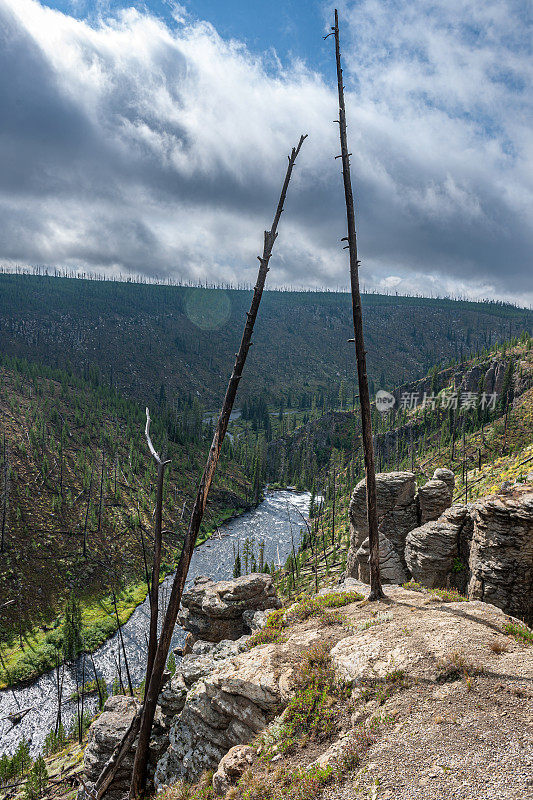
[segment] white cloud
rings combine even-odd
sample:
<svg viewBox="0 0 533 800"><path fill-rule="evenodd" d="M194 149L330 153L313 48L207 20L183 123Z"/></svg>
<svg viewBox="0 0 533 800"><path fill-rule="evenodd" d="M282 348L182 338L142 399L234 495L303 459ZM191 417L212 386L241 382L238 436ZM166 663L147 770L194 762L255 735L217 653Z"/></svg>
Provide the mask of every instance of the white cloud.
<svg viewBox="0 0 533 800"><path fill-rule="evenodd" d="M270 53L261 58L236 41L223 41L209 23L191 23L183 5L175 4L175 28L133 8L85 22L42 6L35 0L0 0L0 101L4 110L0 128L0 153L6 166L0 177L0 257L16 261L240 282L252 280L263 228L269 225L285 166L285 155L303 131L309 134L294 174L270 276L274 284L346 286L346 256L337 243L346 230L339 168L334 87L300 63L284 66ZM527 125L527 88L531 75L526 28L520 16L526 5L518 0L386 0L365 0L342 8L350 142L357 199L363 279L367 288L513 298L532 303L531 249L532 137Z"/></svg>

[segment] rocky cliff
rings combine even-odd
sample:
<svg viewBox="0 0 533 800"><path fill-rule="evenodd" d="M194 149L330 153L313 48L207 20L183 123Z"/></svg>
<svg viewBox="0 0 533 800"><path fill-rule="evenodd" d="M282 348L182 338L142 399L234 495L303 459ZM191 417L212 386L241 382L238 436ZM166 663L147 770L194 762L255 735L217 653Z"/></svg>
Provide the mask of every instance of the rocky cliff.
<svg viewBox="0 0 533 800"><path fill-rule="evenodd" d="M503 490L497 495L483 498L473 503L451 505L453 493L453 472L438 468L431 480L416 491L414 474L407 472L382 473L376 476L382 580L386 583L403 583L411 578L428 587L453 587L473 598L489 602L530 623L533 618L533 488L529 485L516 485ZM349 507L350 529L350 545L347 562L347 575L368 582L368 527L366 519L365 482L361 481L354 490Z"/></svg>
<svg viewBox="0 0 533 800"><path fill-rule="evenodd" d="M527 643L528 629L496 607L479 601L448 602L426 590L388 586L386 602L367 602L361 592L367 587L352 578L335 590L302 600L270 616L258 634L220 643L196 642L161 696L158 718L166 733L166 749L154 756L155 782L165 800L222 797L234 800L256 800L373 797L396 798L453 800L457 798L523 800L531 791L533 653ZM95 780L98 753L108 753L133 715L135 700L111 697L102 716L93 724L85 757L86 779ZM110 795L119 798L127 785L124 773ZM247 616L253 628L266 619L263 612ZM201 777L207 768L214 771L207 777Z"/></svg>

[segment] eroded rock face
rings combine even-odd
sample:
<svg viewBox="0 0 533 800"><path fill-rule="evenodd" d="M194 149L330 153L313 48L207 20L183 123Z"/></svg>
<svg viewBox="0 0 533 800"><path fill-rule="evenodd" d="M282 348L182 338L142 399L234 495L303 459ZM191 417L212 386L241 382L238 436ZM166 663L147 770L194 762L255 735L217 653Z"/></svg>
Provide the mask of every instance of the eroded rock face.
<svg viewBox="0 0 533 800"><path fill-rule="evenodd" d="M380 538L380 551L383 562L381 574L384 583L401 583L408 579L404 552L407 534L423 522L437 519L443 511L451 505L455 478L452 471L440 468L436 470L431 480L416 493L415 475L410 472L381 473L376 475L377 501ZM368 527L366 507L366 480L357 483L352 496L349 509L350 527L350 545L347 557L347 576L368 580Z"/></svg>
<svg viewBox="0 0 533 800"><path fill-rule="evenodd" d="M530 623L533 619L533 491L527 486L493 497L485 498L472 504L473 532L470 554L470 577L468 585L469 596L493 604L511 614L522 617Z"/></svg>
<svg viewBox="0 0 533 800"><path fill-rule="evenodd" d="M420 519L421 524L437 519L452 503L455 480L455 475L449 470L439 469L436 470L432 479L418 489L418 500Z"/></svg>
<svg viewBox="0 0 533 800"><path fill-rule="evenodd" d="M244 612L279 608L280 604L270 574L254 573L233 580L217 582L205 577L196 578L191 589L184 593L178 622L197 639L212 642L237 639L249 631L243 618Z"/></svg>
<svg viewBox="0 0 533 800"><path fill-rule="evenodd" d="M461 549L460 542L463 529L471 522L465 505L456 505L449 509L436 520L427 522L423 525L414 529L407 535L405 551L405 558L408 569L415 580L430 588L443 587L447 585L454 569L455 564L459 562Z"/></svg>
<svg viewBox="0 0 533 800"><path fill-rule="evenodd" d="M416 526L418 521L415 499L415 475L410 472L392 472L376 474L377 504L380 531L394 549L401 562L403 558L405 538L409 530ZM366 480L361 480L352 493L349 509L350 529L350 546L347 561L347 575L351 577L359 577L359 563L357 553L369 535L366 506Z"/></svg>
<svg viewBox="0 0 533 800"><path fill-rule="evenodd" d="M380 571L382 582L389 584L401 584L409 579L408 573L403 566L401 561L396 551L390 542L384 535L380 534L379 541ZM356 553L356 557L358 562L358 573L359 579L365 583L370 583L369 556L369 539L367 538Z"/></svg>
<svg viewBox="0 0 533 800"><path fill-rule="evenodd" d="M414 476L410 473L391 473L377 475L381 574L383 583L403 583L411 577L429 588L453 587L475 599L481 599L531 623L533 616L533 491L528 485L510 484L496 497L482 498L475 503L451 505L454 487L454 473L441 467L436 470L432 478L414 494ZM369 583L369 547L366 514L365 482L361 481L352 494L349 512L351 536L346 575ZM496 385L501 365L494 364L494 381Z"/></svg>
<svg viewBox="0 0 533 800"><path fill-rule="evenodd" d="M89 788L94 784L111 755L115 747L120 741L130 725L139 707L139 703L134 698L120 695L107 698L103 712L91 726L88 733L88 742L84 755L84 770L86 782ZM119 800L128 794L134 757L133 747L122 763L115 778L105 795L112 800Z"/></svg>
<svg viewBox="0 0 533 800"><path fill-rule="evenodd" d="M189 781L196 779L206 770L215 768L226 753L235 746L249 743L257 733L263 730L289 696L293 672L298 663L298 653L320 636L316 631L306 631L293 635L282 645L265 645L221 659L214 669L205 673L191 685L183 709L170 726L168 750L158 762L155 777L156 788L170 784L179 779ZM209 653L202 653L200 657L208 657Z"/></svg>

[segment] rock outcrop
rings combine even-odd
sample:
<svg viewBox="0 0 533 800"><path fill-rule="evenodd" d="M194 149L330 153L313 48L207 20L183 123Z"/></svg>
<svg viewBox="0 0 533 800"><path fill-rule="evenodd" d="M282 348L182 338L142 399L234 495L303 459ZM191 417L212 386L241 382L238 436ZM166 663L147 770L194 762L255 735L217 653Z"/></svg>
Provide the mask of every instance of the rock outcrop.
<svg viewBox="0 0 533 800"><path fill-rule="evenodd" d="M468 590L469 596L495 605L514 615L524 617L530 624L533 619L533 490L523 487L498 496L485 498L472 504L473 531L469 562L469 577Z"/></svg>
<svg viewBox="0 0 533 800"><path fill-rule="evenodd" d="M252 574L233 580L216 583L208 578L199 578L184 596L180 621L194 634L202 633L205 639L192 642L189 635L187 647L175 651L182 657L174 677L167 673L167 680L160 694L150 744L151 771L155 770L155 780L157 787L178 779L195 779L206 769L214 768L231 747L245 743L266 726L273 713L288 691L288 680L294 665L287 650L285 664L272 660L272 652L263 648L247 653L248 636L242 633L257 630L265 623L268 610L279 609L280 605L270 574ZM108 699L103 712L90 728L84 763L85 780L89 790L130 724L139 706L135 699L119 695ZM127 796L133 761L134 746L106 795L115 800ZM236 767L228 762L225 776L220 776L219 785L231 778Z"/></svg>
<svg viewBox="0 0 533 800"><path fill-rule="evenodd" d="M498 495L480 499L476 503L451 505L455 475L448 469L437 469L431 479L415 494L413 473L390 473L377 475L381 573L383 583L403 583L411 577L429 588L453 587L475 599L481 599L529 622L533 619L533 491L526 485L511 486ZM350 546L347 559L347 575L369 583L369 548L366 515L365 484L363 480L355 487L350 504Z"/></svg>
<svg viewBox="0 0 533 800"><path fill-rule="evenodd" d="M419 517L422 524L437 519L452 503L455 480L454 474L451 470L443 469L437 469L432 479L418 489L418 495Z"/></svg>
<svg viewBox="0 0 533 800"><path fill-rule="evenodd" d="M415 494L416 486L414 473L408 472L393 472L391 473L377 473L376 478L377 504L380 534L385 539L380 544L384 559L389 562L388 568L396 574L398 570L398 563L403 570L403 553L406 535L418 522ZM368 526L366 506L366 481L362 480L356 486L352 494L349 509L350 531L350 545L347 557L347 576L356 578L361 575L361 580L368 572ZM389 579L384 571L384 580Z"/></svg>
<svg viewBox="0 0 533 800"><path fill-rule="evenodd" d="M414 474L410 472L392 472L388 473L377 473L376 478L377 506L380 530L390 541L398 551L403 551L405 537L410 529L416 526L418 520L415 499L416 484ZM366 481L362 480L356 486L352 494L349 509L351 545L355 553L368 536L368 526L366 506Z"/></svg>
<svg viewBox="0 0 533 800"><path fill-rule="evenodd" d="M457 572L461 571L459 567L460 552L464 552L468 546L468 530L472 536L472 525L466 506L457 505L450 508L441 515L438 520L427 522L421 526L416 528L407 535L405 551L405 558L408 569L412 577L417 581L430 588L443 587L447 585L455 567ZM467 540L461 548L461 536ZM464 590L464 586L456 586L459 590Z"/></svg>
<svg viewBox="0 0 533 800"><path fill-rule="evenodd" d="M310 631L296 633L281 645L265 645L246 652L246 641L221 643L221 657L218 664L213 662L208 666L213 650L196 654L196 665L194 653L184 659L190 659L182 675L190 686L183 709L172 723L169 732L169 747L158 763L155 775L156 788L160 788L179 779L191 781L207 770L216 768L222 758L231 748L250 742L256 734L263 730L289 696L292 676L298 662L298 653L319 637L317 633ZM207 649L206 643L202 643L202 649Z"/></svg>
<svg viewBox="0 0 533 800"><path fill-rule="evenodd" d="M246 612L279 608L279 604L270 574L255 573L235 579L216 583L208 577L197 577L192 587L184 593L178 622L197 639L213 642L224 640L236 640L244 634L250 632L242 615Z"/></svg>
<svg viewBox="0 0 533 800"><path fill-rule="evenodd" d="M404 555L407 535L422 522L434 520L453 502L454 473L446 469L438 469L431 480L416 492L415 475L411 472L380 473L376 475L377 502L380 538L381 575L384 583L402 583L409 578ZM350 529L350 545L347 558L347 576L367 581L369 573L368 566L369 547L366 502L366 480L361 480L352 493L349 509Z"/></svg>
<svg viewBox="0 0 533 800"><path fill-rule="evenodd" d="M85 779L88 789L94 784L115 748L130 725L139 707L139 703L134 698L118 695L107 698L103 712L89 728L88 742L84 755L84 767ZM106 797L110 800L120 800L128 794L133 764L134 753L133 748L123 761L113 782L106 793Z"/></svg>

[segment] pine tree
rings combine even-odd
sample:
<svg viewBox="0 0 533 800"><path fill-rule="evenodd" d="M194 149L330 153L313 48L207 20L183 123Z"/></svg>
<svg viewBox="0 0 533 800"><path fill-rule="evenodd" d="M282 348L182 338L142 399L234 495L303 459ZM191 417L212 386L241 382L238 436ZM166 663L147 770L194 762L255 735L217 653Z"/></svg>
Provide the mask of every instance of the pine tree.
<svg viewBox="0 0 533 800"><path fill-rule="evenodd" d="M41 797L44 792L49 777L44 759L42 755L39 755L32 767L25 787L25 797L30 800Z"/></svg>
<svg viewBox="0 0 533 800"><path fill-rule="evenodd" d="M81 608L78 600L72 591L65 610L65 620L63 624L63 652L65 660L70 661L74 660L82 648L82 623Z"/></svg>
<svg viewBox="0 0 533 800"><path fill-rule="evenodd" d="M175 659L174 652L171 652L167 662L167 668L171 675L173 677L176 671L176 663Z"/></svg>

